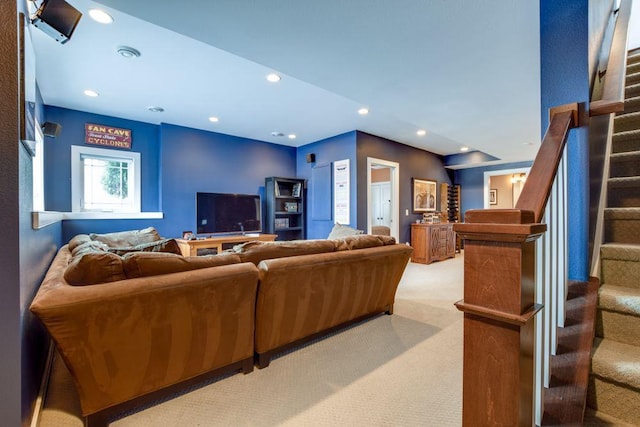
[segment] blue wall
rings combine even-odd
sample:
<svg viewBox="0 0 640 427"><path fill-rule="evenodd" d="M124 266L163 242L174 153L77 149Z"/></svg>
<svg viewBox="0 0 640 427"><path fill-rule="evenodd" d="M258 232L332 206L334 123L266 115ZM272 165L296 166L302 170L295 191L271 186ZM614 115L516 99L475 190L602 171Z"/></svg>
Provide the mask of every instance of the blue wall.
<svg viewBox="0 0 640 427"><path fill-rule="evenodd" d="M339 160L350 159L350 202L351 206L350 215L350 225L357 226L358 209L357 196L357 179L356 138L356 131L346 133L297 148L297 161L296 162L298 177L309 181L312 176L312 169L317 166L327 165ZM328 236L334 224L334 220L313 220L311 216L311 203L323 203L333 206L333 201L331 197L323 200L313 194L313 186L307 185L307 208L306 212L307 230L307 239L320 239ZM306 155L314 152L316 161L312 163L306 163Z"/></svg>
<svg viewBox="0 0 640 427"><path fill-rule="evenodd" d="M72 145L84 145L84 126L87 122L132 129L132 151L141 152L142 184L142 210L150 212L162 211L165 217L160 220L137 219L133 220L64 220L62 227L62 241L66 242L76 234L93 232L101 233L154 226L162 236L177 237L185 230L195 230L195 195L196 191L259 194L264 196L264 181L266 176L296 176L296 148L289 147L216 133L203 131L167 124L156 125L107 116L98 115L56 107L45 107L46 120L57 122L63 126L60 136L54 140L47 141L45 148L45 206L47 210L70 211L71 206L70 166Z"/></svg>
<svg viewBox="0 0 640 427"><path fill-rule="evenodd" d="M455 170L454 175L454 181L461 186L461 203L460 210L461 216L464 220L464 214L467 210L474 209L484 209L484 172L489 171L525 168L532 166L532 161L524 162L512 163L472 168Z"/></svg>
<svg viewBox="0 0 640 427"><path fill-rule="evenodd" d="M45 210L70 212L71 208L71 145L85 145L85 123L94 123L123 128L132 130L132 151L141 153L141 179L142 183L141 206L143 211L160 211L160 190L158 183L160 178L159 161L160 146L159 141L159 127L152 124L55 107L45 106L45 112L46 120L62 124L61 134L55 139L48 138L45 142ZM88 145L92 147L99 147L94 145Z"/></svg>
<svg viewBox="0 0 640 427"><path fill-rule="evenodd" d="M543 135L548 125L548 110L552 107L575 102L588 104L590 94L589 83L589 33L588 0L541 0L540 5L541 57L541 109L542 125L541 134ZM589 159L588 128L584 126L571 131L567 142L568 178L568 210L572 219L568 225L568 273L571 280L587 281L589 274Z"/></svg>
<svg viewBox="0 0 640 427"><path fill-rule="evenodd" d="M296 177L296 148L171 125L162 124L161 129L161 142L162 196L165 219L160 229L165 236L179 236L183 230L196 230L195 192L210 192L260 194L264 198L265 178L271 176Z"/></svg>

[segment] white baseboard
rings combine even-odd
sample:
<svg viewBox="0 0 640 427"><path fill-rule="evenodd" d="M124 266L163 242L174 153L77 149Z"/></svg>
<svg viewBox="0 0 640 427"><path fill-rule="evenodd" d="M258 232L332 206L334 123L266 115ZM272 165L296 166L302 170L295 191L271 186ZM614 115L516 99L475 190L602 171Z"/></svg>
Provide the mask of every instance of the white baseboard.
<svg viewBox="0 0 640 427"><path fill-rule="evenodd" d="M49 349L45 363L45 368L43 374L39 391L34 404L30 427L38 427L40 419L40 417L44 404L48 387L52 366L55 347L54 343L50 339L49 344Z"/></svg>

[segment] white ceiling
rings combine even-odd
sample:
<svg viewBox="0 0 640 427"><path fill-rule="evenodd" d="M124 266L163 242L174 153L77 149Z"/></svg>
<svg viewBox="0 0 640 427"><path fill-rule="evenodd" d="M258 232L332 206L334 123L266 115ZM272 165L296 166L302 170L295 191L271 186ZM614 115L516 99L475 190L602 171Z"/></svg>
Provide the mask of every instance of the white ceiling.
<svg viewBox="0 0 640 427"><path fill-rule="evenodd" d="M325 0L321 1L281 0L215 0L157 1L103 0L100 4L86 0L66 0L84 14L70 41L63 46L32 26L38 84L46 104L153 123L164 122L286 145L299 146L356 129L441 154L455 154L464 145L510 162L533 159L540 142L539 2L527 0L400 0ZM88 9L101 6L114 17L111 25L96 24L87 14ZM125 59L115 53L118 45L133 46L143 54L139 59ZM284 77L278 84L268 83L264 77L273 70ZM296 140L271 136L272 131L297 134ZM82 90L90 88L100 92L98 99L85 97ZM149 113L147 106L162 106L164 113ZM371 111L366 117L356 113L363 105ZM211 115L221 118L217 125L207 120ZM416 136L417 129L427 129L427 136Z"/></svg>

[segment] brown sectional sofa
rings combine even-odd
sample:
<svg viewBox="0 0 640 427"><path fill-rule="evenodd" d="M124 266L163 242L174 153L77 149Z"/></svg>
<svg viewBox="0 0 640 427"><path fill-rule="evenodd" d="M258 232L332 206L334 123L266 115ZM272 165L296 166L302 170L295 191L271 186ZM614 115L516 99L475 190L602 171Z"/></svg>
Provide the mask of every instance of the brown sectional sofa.
<svg viewBox="0 0 640 427"><path fill-rule="evenodd" d="M265 260L258 264L260 281L256 307L255 349L259 368L268 366L272 355L290 346L327 332L335 328L382 312L393 313L393 306L396 290L412 251L408 246L395 244L355 250L348 250Z"/></svg>
<svg viewBox="0 0 640 427"><path fill-rule="evenodd" d="M356 236L335 240L317 240L290 242L249 242L218 255L202 257L184 257L174 254L171 243L151 244L162 239L153 234L144 242L136 240L109 241L110 234L75 238L59 250L30 308L46 327L71 373L79 393L82 412L88 423L103 424L118 411L136 406L176 388L228 371L252 372L255 354L259 368L267 366L272 356L285 348L354 321L383 312L392 313L396 288L413 249L384 236ZM76 280L83 277L94 284L70 283L66 277ZM123 255L113 257L115 244ZM133 247L142 247L141 251L125 250ZM153 252L164 248L170 252Z"/></svg>

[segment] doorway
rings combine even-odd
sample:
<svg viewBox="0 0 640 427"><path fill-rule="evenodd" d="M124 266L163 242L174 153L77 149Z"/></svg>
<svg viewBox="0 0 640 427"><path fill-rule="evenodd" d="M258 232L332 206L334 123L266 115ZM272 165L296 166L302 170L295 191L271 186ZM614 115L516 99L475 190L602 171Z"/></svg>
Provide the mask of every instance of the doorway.
<svg viewBox="0 0 640 427"><path fill-rule="evenodd" d="M489 171L484 171L484 209L509 209L514 208L516 204L530 170L530 168L519 168L517 169L512 169Z"/></svg>
<svg viewBox="0 0 640 427"><path fill-rule="evenodd" d="M372 231L372 226L381 225L390 227L390 234L398 240L399 231L399 163L368 157L367 160L367 231L370 235Z"/></svg>

